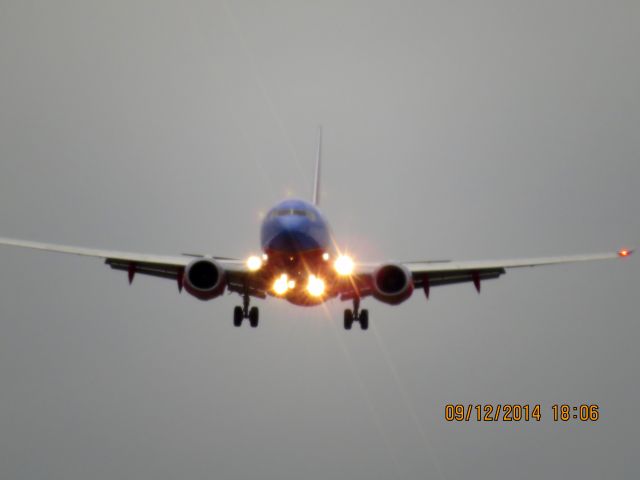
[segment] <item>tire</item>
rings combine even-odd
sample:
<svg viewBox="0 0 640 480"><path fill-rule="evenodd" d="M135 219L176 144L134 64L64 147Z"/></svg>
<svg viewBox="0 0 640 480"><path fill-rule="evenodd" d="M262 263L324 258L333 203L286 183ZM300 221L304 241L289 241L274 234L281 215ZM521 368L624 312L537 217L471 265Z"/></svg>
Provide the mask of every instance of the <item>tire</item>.
<svg viewBox="0 0 640 480"><path fill-rule="evenodd" d="M369 324L369 319L368 310L365 309L361 311L359 319L361 328L363 330L368 330Z"/></svg>
<svg viewBox="0 0 640 480"><path fill-rule="evenodd" d="M256 328L258 326L259 320L259 312L258 307L253 307L250 309L249 316L249 322L252 328Z"/></svg>
<svg viewBox="0 0 640 480"><path fill-rule="evenodd" d="M344 328L347 330L351 330L353 323L353 314L352 310L348 309L347 308L344 312Z"/></svg>
<svg viewBox="0 0 640 480"><path fill-rule="evenodd" d="M234 307L233 322L235 327L240 327L242 323L243 319L243 311L242 307L238 306Z"/></svg>

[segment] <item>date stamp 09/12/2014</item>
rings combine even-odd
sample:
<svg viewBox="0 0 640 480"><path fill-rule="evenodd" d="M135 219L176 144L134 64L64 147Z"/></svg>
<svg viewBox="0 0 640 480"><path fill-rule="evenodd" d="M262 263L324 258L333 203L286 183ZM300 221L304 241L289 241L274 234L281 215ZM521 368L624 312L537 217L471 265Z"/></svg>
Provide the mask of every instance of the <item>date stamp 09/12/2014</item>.
<svg viewBox="0 0 640 480"><path fill-rule="evenodd" d="M444 419L448 422L538 422L545 418L545 411L551 414L550 418L555 422L596 422L600 420L600 407L596 404L581 404L577 405L565 404L553 404L548 412L539 404L512 404L489 403L485 404L446 404L444 411Z"/></svg>

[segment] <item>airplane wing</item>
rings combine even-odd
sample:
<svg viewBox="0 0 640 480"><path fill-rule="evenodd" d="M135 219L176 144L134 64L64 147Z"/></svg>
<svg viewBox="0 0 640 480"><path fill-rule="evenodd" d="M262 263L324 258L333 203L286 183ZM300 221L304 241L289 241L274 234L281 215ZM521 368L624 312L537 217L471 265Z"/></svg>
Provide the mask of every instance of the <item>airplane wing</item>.
<svg viewBox="0 0 640 480"><path fill-rule="evenodd" d="M616 252L609 252L594 254L499 260L461 261L420 261L402 262L398 264L403 267L411 274L415 288L423 288L428 297L430 287L460 283L472 282L479 293L482 280L496 279L504 274L508 269L530 267L622 258L628 257L633 253L633 249L622 249ZM382 265L376 264L366 264L357 266L354 275L355 280L350 288L341 294L341 299L346 300L353 298L356 294L360 296L365 296L372 293L372 279L374 272Z"/></svg>
<svg viewBox="0 0 640 480"><path fill-rule="evenodd" d="M11 239L0 237L0 245L4 245L84 256L104 259L105 263L115 270L127 271L130 283L137 274L153 276L175 280L182 289L182 275L186 266L196 258L213 258L224 269L227 276L227 290L243 294L250 283L249 295L265 298L266 286L249 277L250 272L243 261L231 258L189 254L169 256L96 249ZM630 249L623 249L618 251L594 254L533 258L500 260L462 261L415 261L398 263L412 276L413 285L417 288L423 288L427 296L431 287L459 283L472 282L479 293L481 281L500 277L508 269L629 257L634 251ZM356 269L350 278L337 286L337 294L344 300L371 295L373 291L373 275L382 264L356 264Z"/></svg>
<svg viewBox="0 0 640 480"><path fill-rule="evenodd" d="M175 280L181 290L182 274L186 266L197 257L207 257L206 255L179 255L171 256L135 253L87 248L4 238L0 238L0 245L14 246L24 248L77 255L104 259L105 263L115 270L127 271L130 283L136 274L148 275ZM228 289L232 291L239 291L244 283L244 278L248 272L246 265L240 260L223 257L208 257L213 258L224 268L228 279Z"/></svg>
<svg viewBox="0 0 640 480"><path fill-rule="evenodd" d="M610 252L595 254L546 257L502 260L494 261L471 261L427 262L412 262L403 264L411 273L417 286L436 286L457 283L474 282L476 289L480 291L480 281L497 278L505 273L507 269L542 266L611 259L628 257L633 251L624 249L617 252Z"/></svg>

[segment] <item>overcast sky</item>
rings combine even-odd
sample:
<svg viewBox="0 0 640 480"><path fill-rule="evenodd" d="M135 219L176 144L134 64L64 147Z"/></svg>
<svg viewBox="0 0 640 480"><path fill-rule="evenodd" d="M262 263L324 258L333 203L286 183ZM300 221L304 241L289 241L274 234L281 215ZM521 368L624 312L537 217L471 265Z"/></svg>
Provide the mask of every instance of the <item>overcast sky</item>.
<svg viewBox="0 0 640 480"><path fill-rule="evenodd" d="M640 2L630 1L300 1L0 0L0 236L153 253L199 252L242 257L258 251L260 216L275 202L287 196L310 197L317 124L325 126L322 207L340 244L365 260L475 259L597 252L640 243ZM4 479L425 479L639 478L640 384L639 259L514 271L483 286L481 296L469 285L433 289L428 303L421 291L397 308L366 300L372 326L368 332L342 330L342 303L306 309L273 300L259 301L262 322L257 330L232 327L232 309L241 300L234 294L205 303L178 292L174 282L138 277L130 288L124 273L111 271L97 260L0 248L0 477ZM541 403L543 418L539 423L445 423L446 403ZM599 404L602 418L594 424L552 422L552 403Z"/></svg>

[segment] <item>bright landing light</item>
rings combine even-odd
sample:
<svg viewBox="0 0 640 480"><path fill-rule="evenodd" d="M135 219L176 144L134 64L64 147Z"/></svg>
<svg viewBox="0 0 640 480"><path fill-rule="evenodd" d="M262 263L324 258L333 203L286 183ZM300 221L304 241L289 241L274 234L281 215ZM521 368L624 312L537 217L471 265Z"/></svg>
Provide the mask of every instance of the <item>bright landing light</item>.
<svg viewBox="0 0 640 480"><path fill-rule="evenodd" d="M339 275L344 276L350 275L353 271L354 267L354 263L352 258L347 255L340 255L336 260L334 264L334 268Z"/></svg>
<svg viewBox="0 0 640 480"><path fill-rule="evenodd" d="M308 280L307 289L308 292L311 296L318 297L322 296L325 290L325 285L323 280L319 278L314 275L310 275Z"/></svg>
<svg viewBox="0 0 640 480"><path fill-rule="evenodd" d="M289 282L288 278L286 274L282 274L281 276L276 279L273 285L273 290L276 295L282 295L286 293L289 288Z"/></svg>
<svg viewBox="0 0 640 480"><path fill-rule="evenodd" d="M262 267L262 259L257 256L253 255L249 257L248 258L246 262L247 267L250 271L254 272L258 270Z"/></svg>

